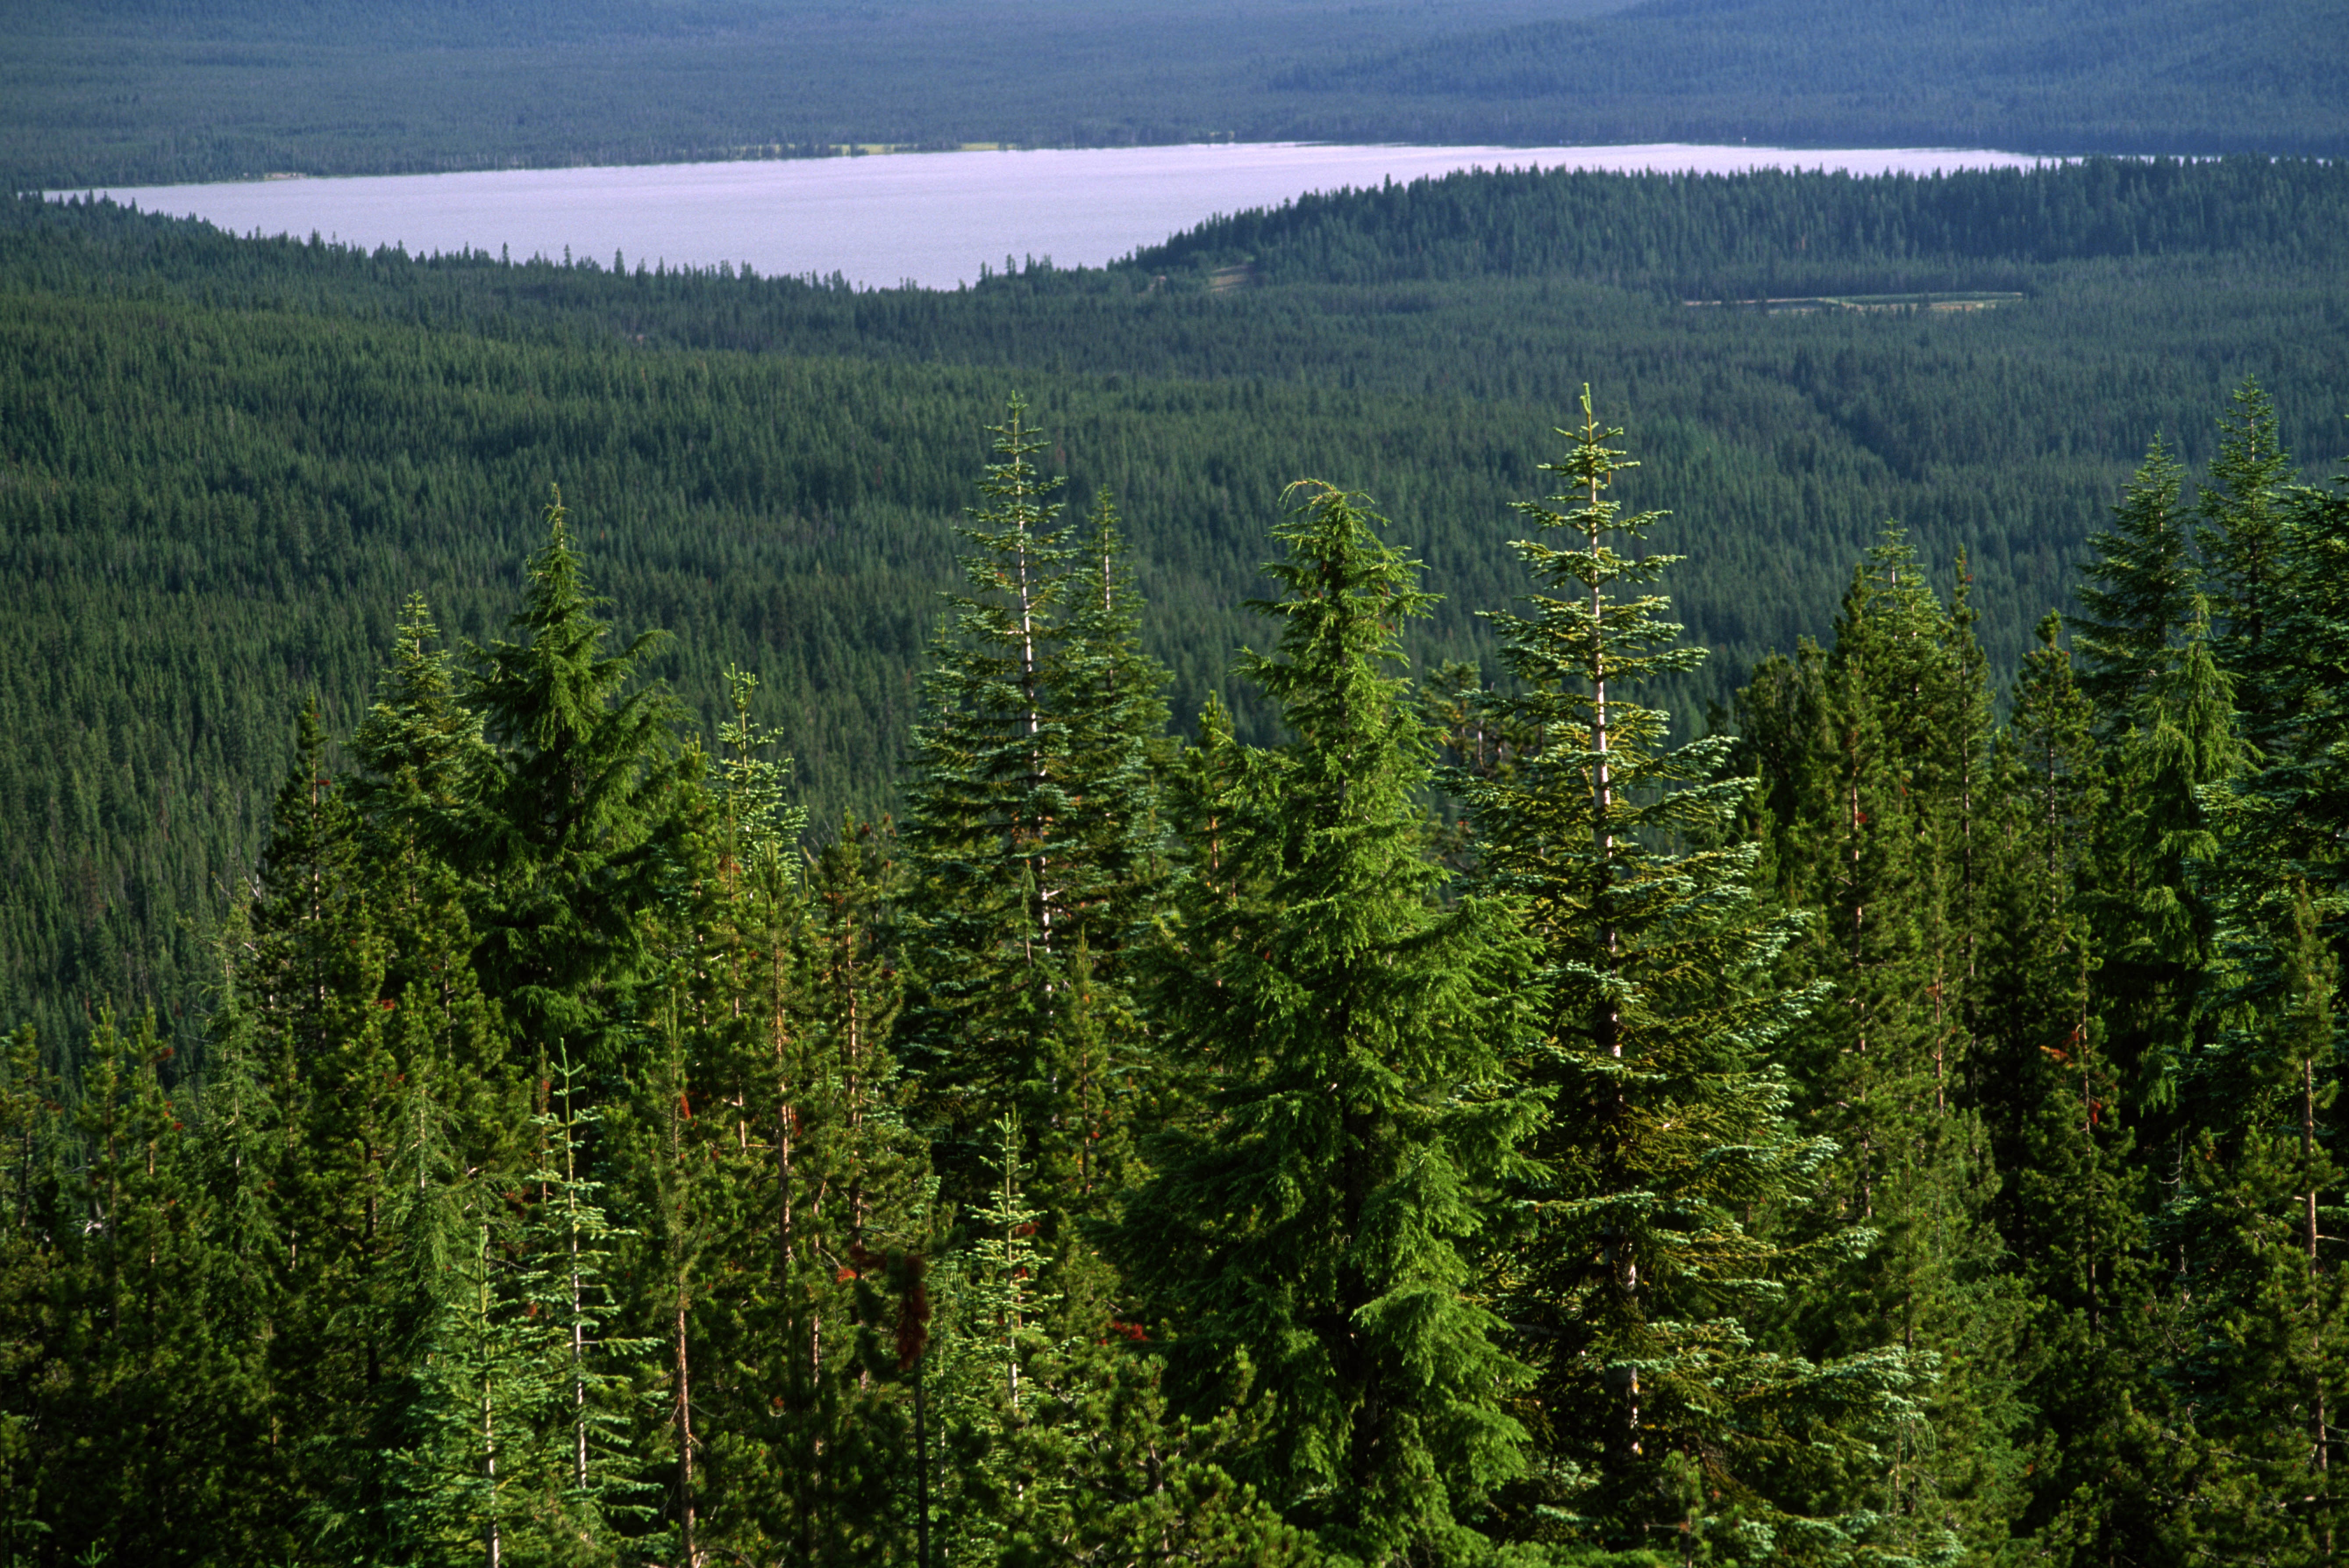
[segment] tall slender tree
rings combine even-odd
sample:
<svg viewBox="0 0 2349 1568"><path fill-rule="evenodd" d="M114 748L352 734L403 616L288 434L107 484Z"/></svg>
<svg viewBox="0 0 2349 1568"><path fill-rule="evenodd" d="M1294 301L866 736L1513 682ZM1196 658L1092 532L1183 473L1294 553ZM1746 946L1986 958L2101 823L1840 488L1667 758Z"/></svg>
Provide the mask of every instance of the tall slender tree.
<svg viewBox="0 0 2349 1568"><path fill-rule="evenodd" d="M1102 1214L1123 1164L1140 1042L1124 954L1149 915L1161 881L1157 779L1164 721L1163 669L1139 647L1138 603L1115 511L1102 494L1081 533L1068 525L1034 459L1044 445L1016 398L1000 426L965 538L964 579L925 676L925 715L915 730L904 838L912 880L907 911L912 983L901 1032L901 1054L921 1083L948 1196L974 1202L984 1192L984 1127L1012 1112L1030 1141L1048 1246L1064 1266L1073 1264L1077 1217Z"/></svg>
<svg viewBox="0 0 2349 1568"><path fill-rule="evenodd" d="M605 650L609 625L598 619L558 492L546 510L547 543L531 561L523 606L512 620L514 637L475 648L464 700L481 717L494 756L468 783L463 804L450 817L449 857L469 876L478 942L477 966L519 1036L540 1048L572 1041L600 1072L615 1068L622 1050L644 935L636 913L657 903L667 869L687 860L674 841L682 830L684 795L700 755L678 747L675 702L659 686L639 683L639 665L664 635L646 631L616 654Z"/></svg>
<svg viewBox="0 0 2349 1568"><path fill-rule="evenodd" d="M1770 973L1797 925L1760 907L1753 890L1761 846L1733 825L1754 784L1724 769L1729 737L1670 746L1667 715L1638 700L1642 688L1702 662L1651 586L1679 558L1643 548L1661 512L1624 515L1610 490L1630 463L1586 394L1568 454L1543 469L1565 492L1517 510L1547 536L1515 545L1537 585L1527 613L1491 614L1515 687L1481 704L1491 729L1511 738L1515 765L1497 774L1459 773L1485 879L1495 893L1523 902L1548 990L1537 1047L1516 1065L1547 1110L1519 1199L1530 1222L1501 1268L1500 1304L1538 1371L1529 1401L1546 1441L1519 1529L1620 1551L1673 1544L1739 1557L1790 1548L1818 1477L1805 1474L1805 1450L1851 1461L1870 1452L1911 1378L1899 1353L1821 1367L1766 1348L1757 1336L1771 1306L1816 1278L1821 1259L1852 1241L1798 1222L1816 1201L1832 1145L1797 1133L1775 1047L1820 997L1775 983Z"/></svg>
<svg viewBox="0 0 2349 1568"><path fill-rule="evenodd" d="M2234 679L2246 737L2263 750L2273 742L2276 727L2284 721L2289 696L2278 678L2291 661L2290 643L2278 637L2292 595L2287 492L2296 475L2282 448L2273 402L2255 378L2247 378L2232 396L2232 408L2220 418L2219 450L2210 466L2211 484L2199 488L2197 536L2206 564L2207 589L2218 630L2216 656Z"/></svg>
<svg viewBox="0 0 2349 1568"><path fill-rule="evenodd" d="M1404 623L1427 612L1415 565L1382 541L1359 497L1308 484L1303 503L1277 531L1288 555L1268 569L1286 594L1259 606L1281 629L1276 655L1247 655L1243 667L1281 710L1295 739L1246 758L1209 876L1193 876L1155 996L1167 1041L1207 1077L1204 1113L1153 1148L1154 1176L1128 1205L1121 1248L1133 1276L1178 1326L1173 1362L1194 1409L1239 1399L1266 1423L1243 1474L1288 1517L1347 1554L1380 1564L1470 1548L1469 1516L1523 1465L1524 1430L1506 1405L1525 1369L1498 1345L1501 1326L1472 1293L1486 1202L1537 1111L1505 1087L1503 1065L1526 1032L1527 949L1507 903L1480 896L1442 907L1417 798L1427 783L1432 742L1393 665Z"/></svg>
<svg viewBox="0 0 2349 1568"><path fill-rule="evenodd" d="M2109 738L2127 728L2136 699L2171 667L2176 645L2191 619L2198 578L2181 501L2184 474L2158 436L2113 512L2113 526L2089 538L2096 558L2083 566L2074 637L2081 663L2080 685L2096 705L2101 727Z"/></svg>

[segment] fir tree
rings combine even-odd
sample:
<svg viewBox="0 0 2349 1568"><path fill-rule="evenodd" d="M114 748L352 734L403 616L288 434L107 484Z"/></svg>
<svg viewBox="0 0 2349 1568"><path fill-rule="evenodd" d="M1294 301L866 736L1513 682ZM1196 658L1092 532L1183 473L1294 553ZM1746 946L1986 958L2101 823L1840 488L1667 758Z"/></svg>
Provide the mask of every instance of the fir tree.
<svg viewBox="0 0 2349 1568"><path fill-rule="evenodd" d="M473 672L462 697L481 716L495 760L474 775L450 823L450 859L471 879L480 973L523 1039L577 1042L599 1072L616 1065L627 1008L620 999L635 979L644 934L636 914L657 902L664 877L678 858L674 840L697 753L679 753L674 734L675 703L659 686L636 684L638 665L663 636L643 632L616 655L604 648L609 626L598 619L559 495L546 509L547 543L530 563L524 605L511 620L515 638L471 649Z"/></svg>
<svg viewBox="0 0 2349 1568"><path fill-rule="evenodd" d="M2173 646L2191 617L2196 578L2180 500L2184 475L2158 436L2114 511L2114 526L2089 538L2098 556L2081 569L2086 582L2075 591L2082 613L2075 623L2075 641L2083 666L2079 684L2097 707L2102 727L2109 737L2125 729L2137 697L2170 668Z"/></svg>
<svg viewBox="0 0 2349 1568"><path fill-rule="evenodd" d="M2112 747L2107 765L2115 785L2100 841L2095 920L2104 934L2097 1010L2106 1022L2108 1051L2138 1109L2166 1112L2178 1101L2180 1078L2208 1034L2217 916L2205 873L2219 851L2211 791L2240 777L2246 765L2232 701L2232 685L2210 652L2207 617L2197 614L2178 665L2149 689L2130 727Z"/></svg>
<svg viewBox="0 0 2349 1568"><path fill-rule="evenodd" d="M1524 1371L1496 1343L1500 1326L1469 1294L1486 1199L1536 1113L1503 1088L1502 1063L1525 1031L1526 947L1506 905L1479 897L1440 909L1416 799L1428 779L1430 740L1392 665L1403 624L1427 608L1413 563L1380 540L1359 498L1318 487L1277 533L1289 554L1269 569L1287 596L1259 607L1281 626L1277 655L1248 655L1243 667L1279 707L1296 739L1276 752L1249 754L1216 810L1216 846L1194 841L1180 935L1155 993L1165 1038L1205 1078L1205 1112L1154 1150L1154 1175L1128 1205L1121 1249L1133 1275L1174 1322L1173 1363L1190 1408L1238 1398L1265 1423L1241 1473L1288 1517L1338 1550L1372 1563L1471 1549L1467 1520L1491 1488L1522 1469L1524 1431L1504 1405Z"/></svg>
<svg viewBox="0 0 2349 1568"><path fill-rule="evenodd" d="M2220 420L2219 450L2211 464L2211 484L2199 489L2198 538L2206 564L2207 591L2219 631L2216 652L2220 664L2234 678L2248 738L2264 750L2285 715L2287 696L2276 678L2290 660L2290 644L2276 637L2292 596L2286 538L2286 490L2294 478L2292 465L2281 449L2273 404L2255 378L2248 378L2232 397L2233 410Z"/></svg>
<svg viewBox="0 0 2349 1568"><path fill-rule="evenodd" d="M2147 1325L2154 1300L2143 1215L2146 1195L2130 1096L2108 1053L2098 979L2107 934L2095 917L2095 842L2108 789L2090 705L2078 686L2057 615L2048 615L2015 683L2013 720L2002 738L1979 1005L1982 1040L1976 1090L2002 1179L1994 1202L1999 1231L2029 1304L2014 1349L2023 1401L2033 1416L2027 1439L2029 1498L2013 1528L2058 1562L2141 1561L2162 1551L2158 1478L2150 1472L2140 1378L2156 1340Z"/></svg>
<svg viewBox="0 0 2349 1568"><path fill-rule="evenodd" d="M57 1354L51 1314L52 1290L63 1259L53 1229L57 1184L54 1164L59 1150L59 1099L54 1077L45 1069L36 1031L25 1024L0 1042L0 1559L13 1568L30 1560L52 1527L43 1517L46 1447L37 1441L41 1428L40 1388L54 1384L53 1360Z"/></svg>
<svg viewBox="0 0 2349 1568"><path fill-rule="evenodd" d="M2337 1245L2321 1229L2343 1186L2327 1112L2339 1088L2338 962L2318 934L2318 914L2305 887L2294 889L2282 928L2267 933L2242 975L2257 1002L2243 995L2199 1068L2209 1107L2191 1143L2179 1189L2158 1221L2157 1239L2180 1260L2171 1332L2177 1347L2164 1372L2181 1395L2180 1424L2200 1460L2179 1525L2188 1552L2305 1563L2332 1557L2339 1510L2330 1473L2338 1458L2340 1417L2349 1387L2349 1348L2342 1343L2344 1294Z"/></svg>
<svg viewBox="0 0 2349 1568"><path fill-rule="evenodd" d="M1972 1101L1981 872L1974 790L1988 769L1982 665L1961 614L1941 604L1899 531L1889 529L1847 593L1831 650L1806 649L1784 696L1748 710L1785 712L1798 727L1759 750L1791 771L1764 788L1775 806L1773 874L1786 902L1816 914L1785 974L1827 986L1830 999L1788 1035L1788 1053L1806 1121L1841 1149L1830 1171L1836 1202L1811 1222L1869 1227L1877 1243L1791 1301L1783 1328L1807 1355L1838 1357L1885 1347L1940 1371L1916 1418L1889 1431L1889 1475L1858 1465L1846 1473L1846 1506L1872 1505L1912 1552L1989 1542L2004 1532L2023 1465L2008 1437L2021 1419L2008 1367L2019 1311L2000 1278L1988 1130Z"/></svg>
<svg viewBox="0 0 2349 1568"><path fill-rule="evenodd" d="M1803 1475L1802 1450L1865 1454L1909 1379L1897 1356L1822 1367L1765 1349L1754 1337L1765 1308L1811 1283L1838 1240L1786 1245L1791 1222L1813 1205L1830 1145L1796 1135L1773 1047L1817 998L1774 984L1768 973L1795 927L1758 909L1751 892L1759 845L1729 830L1753 784L1723 769L1727 737L1670 748L1666 715L1635 700L1640 687L1698 665L1705 650L1680 644L1663 597L1646 591L1677 558L1639 550L1661 513L1624 516L1609 491L1628 463L1586 395L1569 453L1541 470L1559 477L1568 492L1517 510L1558 542L1516 544L1538 587L1528 613L1492 614L1515 693L1485 700L1485 722L1517 746L1513 766L1496 775L1459 774L1485 878L1495 892L1523 901L1549 984L1539 1047L1518 1066L1548 1110L1531 1149L1539 1174L1517 1193L1530 1223L1502 1267L1501 1305L1538 1370L1530 1400L1547 1441L1522 1528L1587 1542L1622 1551L1677 1543L1732 1556L1789 1548L1816 1478Z"/></svg>
<svg viewBox="0 0 2349 1568"><path fill-rule="evenodd" d="M964 579L925 676L923 718L915 730L904 838L913 879L908 910L912 982L900 1049L922 1085L949 1194L974 1197L975 1152L957 1153L995 1115L1015 1111L1034 1148L1048 1244L1061 1262L1081 1270L1075 1218L1100 1214L1121 1179L1141 1039L1124 955L1133 934L1147 923L1161 881L1157 780L1165 672L1139 648L1136 598L1117 516L1104 493L1077 536L1032 460L1043 444L1014 399L964 536Z"/></svg>

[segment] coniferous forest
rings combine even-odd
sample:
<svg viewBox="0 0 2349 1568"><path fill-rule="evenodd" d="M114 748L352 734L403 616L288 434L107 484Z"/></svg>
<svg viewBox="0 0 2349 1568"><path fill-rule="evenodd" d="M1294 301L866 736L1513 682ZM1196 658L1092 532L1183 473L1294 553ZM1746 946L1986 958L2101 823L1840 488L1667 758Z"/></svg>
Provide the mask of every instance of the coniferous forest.
<svg viewBox="0 0 2349 1568"><path fill-rule="evenodd" d="M1930 6L1852 0L1231 0L1206 8L1191 0L1031 0L1012 18L943 0L0 0L0 181L58 190L243 179L827 156L975 145L1094 147L1209 141L1322 140L1536 147L1679 141L1795 148L1965 147L2049 153L2341 155L2349 150L2349 67L2333 0L1939 0Z"/></svg>
<svg viewBox="0 0 2349 1568"><path fill-rule="evenodd" d="M2229 160L1906 180L1474 175L1226 219L1105 271L1019 267L955 294L246 240L92 203L14 202L0 223L0 955L13 1027L0 1060L0 1555L23 1563L1488 1564L2328 1563L2349 1371L2338 1010L2349 923L2349 525L2340 167Z"/></svg>

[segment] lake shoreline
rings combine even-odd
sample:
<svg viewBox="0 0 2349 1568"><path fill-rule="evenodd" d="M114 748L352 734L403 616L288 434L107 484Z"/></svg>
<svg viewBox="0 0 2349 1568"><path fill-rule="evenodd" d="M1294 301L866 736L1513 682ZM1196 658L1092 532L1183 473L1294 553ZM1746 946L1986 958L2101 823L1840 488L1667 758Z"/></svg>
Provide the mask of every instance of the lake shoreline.
<svg viewBox="0 0 2349 1568"><path fill-rule="evenodd" d="M1655 143L1578 147L1429 147L1401 144L1191 142L1117 149L988 148L422 174L308 177L44 192L55 200L94 194L155 212L203 219L232 233L320 238L367 249L398 248L419 256L484 253L527 259L590 254L625 267L748 267L765 276L837 278L857 286L953 288L975 283L999 262L1016 269L1023 259L1062 266L1105 266L1215 217L1319 194L1481 169L1576 169L1623 172L1726 173L1771 169L1923 175L1961 169L2037 167L2054 160L2040 155L1968 149L1824 149Z"/></svg>

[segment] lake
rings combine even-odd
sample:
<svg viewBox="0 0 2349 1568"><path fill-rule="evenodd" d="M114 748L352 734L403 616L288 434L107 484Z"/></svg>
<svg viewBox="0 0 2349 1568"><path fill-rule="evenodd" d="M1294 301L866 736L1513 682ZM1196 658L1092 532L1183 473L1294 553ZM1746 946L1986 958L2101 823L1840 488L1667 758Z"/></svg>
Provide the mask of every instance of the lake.
<svg viewBox="0 0 2349 1568"><path fill-rule="evenodd" d="M1130 149L919 153L814 160L254 181L110 190L103 193L154 212L196 216L239 233L318 235L367 248L398 244L417 254L476 250L560 258L567 249L608 266L616 251L629 263L750 264L761 274L842 274L856 284L952 287L1009 258L1048 258L1060 266L1103 264L1219 214L1274 205L1299 195L1483 167L1725 172L1764 167L1909 172L2036 165L2037 157L1966 150L1795 150L1667 144L1593 148L1378 147L1308 144L1216 144Z"/></svg>

